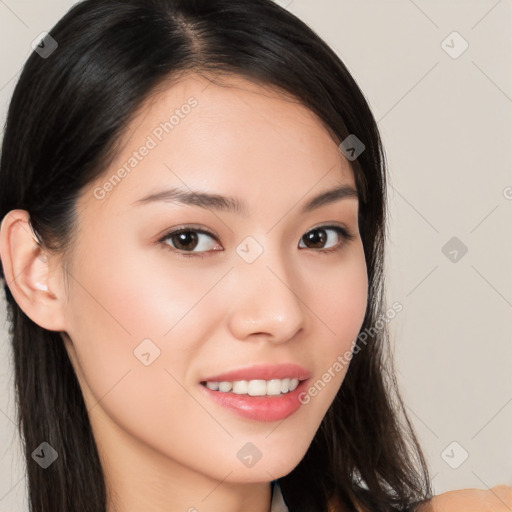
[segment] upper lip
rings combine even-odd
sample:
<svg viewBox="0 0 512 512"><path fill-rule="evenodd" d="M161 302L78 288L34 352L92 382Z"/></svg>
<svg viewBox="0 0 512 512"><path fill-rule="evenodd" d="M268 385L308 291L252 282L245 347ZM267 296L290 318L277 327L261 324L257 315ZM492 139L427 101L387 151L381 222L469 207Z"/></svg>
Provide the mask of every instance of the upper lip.
<svg viewBox="0 0 512 512"><path fill-rule="evenodd" d="M201 380L202 382L209 381L230 381L230 382L242 380L265 380L289 378L296 378L299 380L304 380L310 377L310 372L303 367L293 363L285 363L283 364L263 364L247 367L235 369L228 372L207 377Z"/></svg>

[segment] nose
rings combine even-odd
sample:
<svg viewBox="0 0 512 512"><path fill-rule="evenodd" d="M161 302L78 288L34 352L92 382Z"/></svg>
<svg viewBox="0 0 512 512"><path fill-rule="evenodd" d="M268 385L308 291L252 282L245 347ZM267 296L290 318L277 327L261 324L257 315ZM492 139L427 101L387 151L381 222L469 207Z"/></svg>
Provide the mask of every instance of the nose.
<svg viewBox="0 0 512 512"><path fill-rule="evenodd" d="M298 276L294 275L292 270L286 268L280 259L276 257L270 257L265 252L256 261L250 264L240 261L231 274L232 285L231 290L231 307L228 319L228 324L232 335L237 339L243 340L258 339L266 339L274 343L283 343L295 337L305 326L307 308L305 304L308 300L297 292L299 281Z"/></svg>

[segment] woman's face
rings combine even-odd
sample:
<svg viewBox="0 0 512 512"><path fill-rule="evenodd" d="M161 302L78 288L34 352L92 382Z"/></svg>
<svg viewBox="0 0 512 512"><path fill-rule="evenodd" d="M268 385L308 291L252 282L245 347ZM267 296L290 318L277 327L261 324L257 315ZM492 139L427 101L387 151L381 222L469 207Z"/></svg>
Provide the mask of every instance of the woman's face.
<svg viewBox="0 0 512 512"><path fill-rule="evenodd" d="M239 77L220 87L198 76L189 76L152 98L131 124L116 159L97 182L85 189L78 202L78 230L69 273L69 295L65 303L66 345L82 388L97 442L106 466L170 473L178 469L229 482L266 482L289 473L304 455L347 372L346 356L362 325L367 301L367 275L363 248L358 229L358 201L356 195L333 194L311 204L313 198L340 187L355 188L354 176L346 159L319 120L304 107ZM190 197L192 193L215 195L214 199ZM343 229L354 237L344 238ZM295 390L293 379L301 380Z"/></svg>

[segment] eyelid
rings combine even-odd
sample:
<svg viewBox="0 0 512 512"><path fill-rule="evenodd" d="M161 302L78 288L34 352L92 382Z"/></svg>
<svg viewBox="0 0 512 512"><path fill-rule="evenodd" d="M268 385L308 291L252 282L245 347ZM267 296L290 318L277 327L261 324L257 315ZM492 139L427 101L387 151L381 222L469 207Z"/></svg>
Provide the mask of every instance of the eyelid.
<svg viewBox="0 0 512 512"><path fill-rule="evenodd" d="M158 236L158 242L165 238L167 238L170 234L174 234L175 232L186 231L192 231L206 234L212 236L218 240L218 235L213 231L203 227L202 225L196 224L182 224L165 230L162 234Z"/></svg>

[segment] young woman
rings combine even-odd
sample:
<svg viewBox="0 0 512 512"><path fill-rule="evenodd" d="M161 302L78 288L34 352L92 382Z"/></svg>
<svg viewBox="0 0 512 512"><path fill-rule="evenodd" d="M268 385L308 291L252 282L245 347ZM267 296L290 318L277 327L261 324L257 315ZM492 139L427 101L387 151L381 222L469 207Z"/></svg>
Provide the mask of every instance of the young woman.
<svg viewBox="0 0 512 512"><path fill-rule="evenodd" d="M11 329L19 423L25 449L30 507L33 512L136 512L270 512L484 510L486 500L498 509L510 499L507 487L432 497L427 467L396 387L382 317L393 308L383 303L386 171L378 129L363 95L339 58L308 26L269 0L86 0L74 6L29 57L11 100L3 144L0 172L0 253Z"/></svg>

